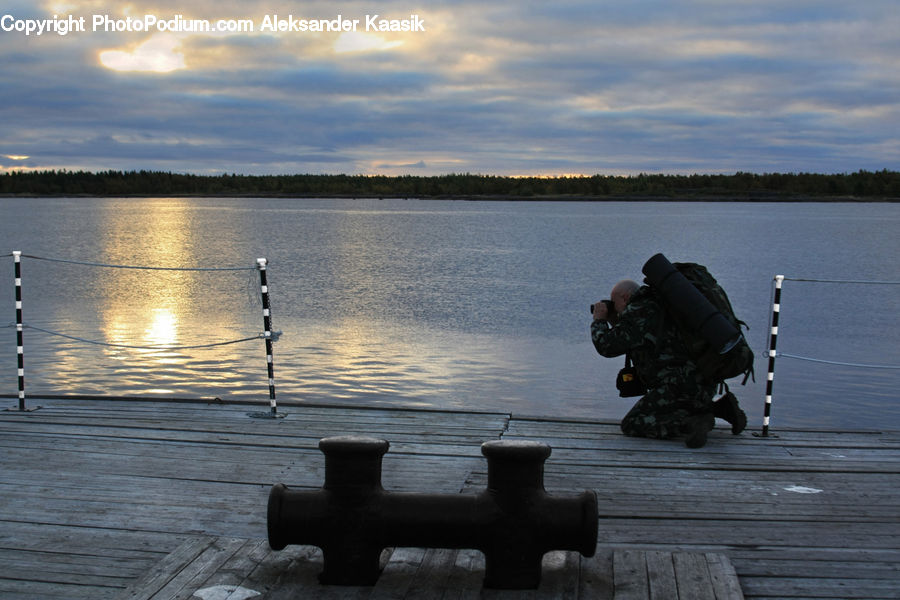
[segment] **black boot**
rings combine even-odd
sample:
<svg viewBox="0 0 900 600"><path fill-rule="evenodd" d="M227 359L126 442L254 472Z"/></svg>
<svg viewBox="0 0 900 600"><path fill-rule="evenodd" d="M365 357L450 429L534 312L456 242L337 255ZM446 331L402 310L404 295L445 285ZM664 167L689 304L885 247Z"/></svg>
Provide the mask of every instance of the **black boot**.
<svg viewBox="0 0 900 600"><path fill-rule="evenodd" d="M703 413L690 416L684 422L682 428L688 435L685 441L685 445L689 448L699 448L704 446L707 440L707 433L713 429L715 422L715 418L713 413Z"/></svg>
<svg viewBox="0 0 900 600"><path fill-rule="evenodd" d="M742 432L746 426L747 422L746 414L740 409L738 401L734 394L729 391L725 393L722 397L713 403L713 413L715 417L723 419L732 425L732 433L736 435Z"/></svg>

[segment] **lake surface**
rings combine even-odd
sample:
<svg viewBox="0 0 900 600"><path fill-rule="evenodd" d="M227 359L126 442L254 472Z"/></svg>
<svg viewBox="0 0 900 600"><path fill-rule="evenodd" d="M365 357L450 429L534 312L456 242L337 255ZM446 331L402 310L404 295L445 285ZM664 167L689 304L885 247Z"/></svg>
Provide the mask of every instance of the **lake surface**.
<svg viewBox="0 0 900 600"><path fill-rule="evenodd" d="M24 319L31 326L71 336L66 338L27 328L24 334L27 393L213 397L269 401L264 342L260 339L202 349L171 349L258 336L263 328L256 258L267 257L274 330L283 332L273 347L278 400L487 409L529 414L621 418L634 401L618 398L613 381L621 360L600 358L589 341L589 304L608 296L612 284L625 277L639 279L644 261L659 251L671 260L703 262L725 287L739 316L750 324L749 340L756 353L756 383L732 385L755 428L762 424L773 277L900 282L900 205L840 203L550 202L276 199L14 199L1 199L3 252L23 251ZM788 281L784 283L778 351L838 363L900 366L900 286ZM806 425L845 428L900 428L900 370L853 367L779 357L776 364L771 426ZM6 255L7 291L0 294L6 343L0 345L2 393L16 394L13 259ZM103 268L42 260L31 256L108 264L165 267L249 267L239 271L182 271Z"/></svg>

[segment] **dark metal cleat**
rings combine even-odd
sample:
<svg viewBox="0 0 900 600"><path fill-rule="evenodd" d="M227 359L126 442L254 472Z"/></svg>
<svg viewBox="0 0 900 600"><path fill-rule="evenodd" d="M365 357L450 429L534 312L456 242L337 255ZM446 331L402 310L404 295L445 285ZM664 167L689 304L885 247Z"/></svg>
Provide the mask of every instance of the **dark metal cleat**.
<svg viewBox="0 0 900 600"><path fill-rule="evenodd" d="M324 584L349 585L373 585L381 574L380 556L386 547L469 548L480 550L485 556L485 587L513 589L536 588L540 582L542 555L552 550L574 550L588 557L594 555L598 532L597 495L591 490L569 499L548 496L543 485L543 467L552 450L545 444L523 441L490 441L481 446L488 463L488 488L477 495L451 495L386 492L381 485L381 464L389 442L365 437L345 436L321 439L319 446L325 456L325 485L317 491L295 491L277 483L270 492L267 515L269 544L276 551L290 544L309 544L322 548L325 564L319 580Z"/></svg>

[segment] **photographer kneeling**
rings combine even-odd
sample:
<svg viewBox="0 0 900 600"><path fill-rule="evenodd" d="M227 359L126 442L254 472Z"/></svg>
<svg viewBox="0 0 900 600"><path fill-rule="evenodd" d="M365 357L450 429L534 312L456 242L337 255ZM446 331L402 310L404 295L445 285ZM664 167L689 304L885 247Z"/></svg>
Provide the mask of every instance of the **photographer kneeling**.
<svg viewBox="0 0 900 600"><path fill-rule="evenodd" d="M594 320L591 325L592 341L599 354L609 358L627 354L633 362L646 391L620 423L624 435L665 439L687 434L685 444L692 449L705 445L708 432L714 427L713 398L716 388L715 384L704 381L678 335L671 320L665 318L665 311L647 287L630 280L622 280L613 287L609 299L593 304L591 308Z"/></svg>

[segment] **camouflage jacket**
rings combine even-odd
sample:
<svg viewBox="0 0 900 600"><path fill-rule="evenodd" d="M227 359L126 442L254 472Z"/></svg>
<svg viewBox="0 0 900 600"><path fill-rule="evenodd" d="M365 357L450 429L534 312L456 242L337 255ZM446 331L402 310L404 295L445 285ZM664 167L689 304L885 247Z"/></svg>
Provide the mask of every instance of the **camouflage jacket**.
<svg viewBox="0 0 900 600"><path fill-rule="evenodd" d="M642 286L632 297L626 308L619 316L617 324L611 327L607 322L595 320L591 325L592 341L599 354L608 358L629 354L641 378L648 387L656 387L666 375L666 371L683 367L694 368L685 346L675 331L673 322L665 317L665 309L658 302L647 286Z"/></svg>

